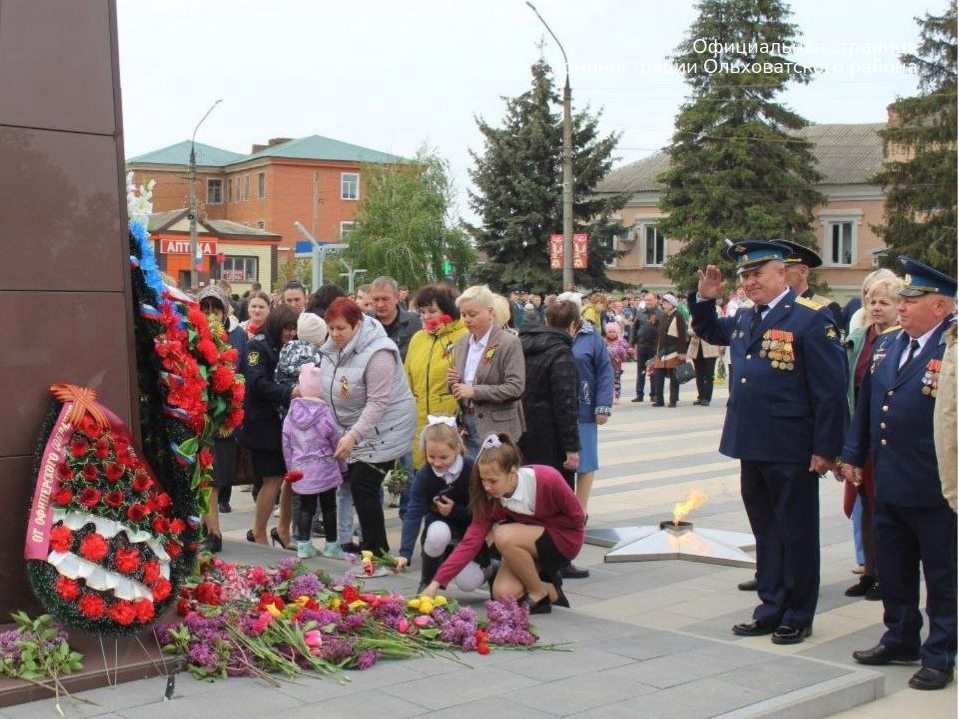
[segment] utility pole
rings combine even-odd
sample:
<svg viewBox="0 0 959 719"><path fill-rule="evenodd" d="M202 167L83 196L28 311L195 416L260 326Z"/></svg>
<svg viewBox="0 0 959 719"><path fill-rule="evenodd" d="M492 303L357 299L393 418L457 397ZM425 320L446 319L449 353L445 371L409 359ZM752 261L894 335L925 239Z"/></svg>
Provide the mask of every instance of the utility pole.
<svg viewBox="0 0 959 719"><path fill-rule="evenodd" d="M563 290L570 291L574 290L573 267L573 179L572 154L571 90L568 59L562 44L532 3L527 0L528 5L559 46L564 59L566 76L563 99L563 259Z"/></svg>
<svg viewBox="0 0 959 719"><path fill-rule="evenodd" d="M189 176L190 190L189 209L190 231L190 278L191 288L196 288L198 284L198 269L202 259L202 254L198 249L197 222L196 169L195 140L196 133L200 126L222 99L218 99L208 110L197 124L191 138L191 147L189 159Z"/></svg>

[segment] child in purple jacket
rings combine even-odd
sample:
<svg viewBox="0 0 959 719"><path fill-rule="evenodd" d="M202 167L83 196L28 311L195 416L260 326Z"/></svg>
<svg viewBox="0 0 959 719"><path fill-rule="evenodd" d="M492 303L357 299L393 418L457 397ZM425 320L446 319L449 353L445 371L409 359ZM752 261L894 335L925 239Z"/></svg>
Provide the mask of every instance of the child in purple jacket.
<svg viewBox="0 0 959 719"><path fill-rule="evenodd" d="M312 525L318 498L322 514L326 543L323 553L325 557L339 549L337 542L336 489L342 482L342 474L346 469L346 462L334 460L332 456L341 437L341 432L327 404L320 399L320 372L312 362L301 366L299 377L300 396L293 399L283 425L282 446L288 472L286 477L299 499L294 521L294 536L298 558L309 558L318 554L311 540Z"/></svg>

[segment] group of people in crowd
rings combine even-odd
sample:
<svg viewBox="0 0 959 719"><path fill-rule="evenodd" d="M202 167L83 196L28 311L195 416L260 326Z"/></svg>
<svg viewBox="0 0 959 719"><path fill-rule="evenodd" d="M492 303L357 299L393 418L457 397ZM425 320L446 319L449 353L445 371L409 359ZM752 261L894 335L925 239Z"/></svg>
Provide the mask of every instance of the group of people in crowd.
<svg viewBox="0 0 959 719"><path fill-rule="evenodd" d="M810 636L819 594L819 478L831 470L846 486L846 511L856 516L863 576L845 593L883 600L887 630L877 646L853 654L861 664L922 661L910 684L918 689L939 689L953 678L956 649L955 279L903 257L904 279L884 270L868 276L856 314L813 293L808 272L822 262L814 252L794 243L743 241L727 249L737 268L737 288L724 295L725 281L714 265L700 272L699 288L687 298L648 292L615 303L603 293L542 295L516 291L505 298L480 285L458 292L448 285L428 285L411 294L381 276L351 296L329 284L311 294L296 281L287 284L276 302L256 287L231 318L230 301L217 286L200 292L201 307L225 323L244 360L246 418L233 446L248 449L257 486L255 521L246 538L334 558L361 549L387 554L382 485L385 475L401 466L412 479L400 502L402 535L394 572L411 567L417 538L421 545L420 590L429 595L453 582L466 591L488 583L491 597L516 596L538 614L568 604L562 580L589 574L572 564L583 543L590 491L598 463L598 429L620 399L623 362L638 362L634 403L649 397L653 406L678 406L678 366L690 359L695 370L698 405L709 406L718 364L730 386L720 451L741 461L741 491L757 547L757 577L739 588L757 591L760 600L751 620L731 628L739 636L771 635L774 644L797 644ZM215 468L219 495L206 522L208 549L220 548L217 512L230 510L223 494L237 469L227 441L219 440ZM929 637L920 643L919 565L927 582ZM326 542L318 551L311 540L319 525ZM279 523L267 534L268 519L278 504Z"/></svg>
<svg viewBox="0 0 959 719"><path fill-rule="evenodd" d="M614 400L613 357L625 358L621 345L614 353L597 325L584 318L582 296L567 292L544 303L543 322L531 321L517 329L510 301L481 285L460 292L448 285L427 285L405 299L393 278L380 277L351 296L332 284L311 293L299 282L287 283L276 302L256 287L236 307L220 284L199 291L200 308L222 323L241 352L245 381L244 422L234 437L217 440L214 496L206 523L205 549L216 552L223 548L218 513L230 511L228 494L246 454L254 484L256 510L247 540L295 550L299 557L338 557L365 549L381 556L389 552L383 506L383 482L388 473L403 468L411 480L400 501L402 537L394 571L409 568L418 536L422 547L420 589L428 595L452 581L466 590L488 583L492 597L513 596L528 603L534 614L569 605L561 586L563 579L585 577L589 572L572 564L583 543L589 494L598 463L598 426L608 420ZM325 543L318 549L312 541L319 531ZM279 518L268 532L271 514ZM378 565L374 577L388 572ZM527 417L536 424L527 432Z"/></svg>

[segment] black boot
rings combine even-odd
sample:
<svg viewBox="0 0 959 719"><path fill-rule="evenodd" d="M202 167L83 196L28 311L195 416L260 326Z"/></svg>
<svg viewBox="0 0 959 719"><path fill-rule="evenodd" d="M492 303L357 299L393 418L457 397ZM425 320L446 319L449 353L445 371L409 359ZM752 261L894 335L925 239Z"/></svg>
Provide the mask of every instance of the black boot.
<svg viewBox="0 0 959 719"><path fill-rule="evenodd" d="M444 556L436 557L431 557L422 552L421 557L422 565L420 583L416 594L420 594L423 590L433 579L437 571L444 560Z"/></svg>

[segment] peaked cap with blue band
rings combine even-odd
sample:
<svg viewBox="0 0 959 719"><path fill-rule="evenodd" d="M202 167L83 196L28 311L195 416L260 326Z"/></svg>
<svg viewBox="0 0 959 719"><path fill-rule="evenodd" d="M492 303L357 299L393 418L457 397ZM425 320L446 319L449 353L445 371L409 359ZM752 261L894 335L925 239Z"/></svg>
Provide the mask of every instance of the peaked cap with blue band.
<svg viewBox="0 0 959 719"><path fill-rule="evenodd" d="M915 297L930 293L941 294L955 299L957 292L957 281L945 274L906 255L900 255L898 259L905 273L905 286L899 291L899 295L907 297Z"/></svg>

